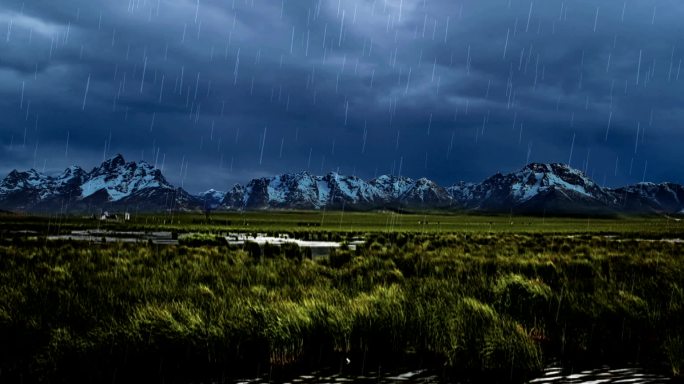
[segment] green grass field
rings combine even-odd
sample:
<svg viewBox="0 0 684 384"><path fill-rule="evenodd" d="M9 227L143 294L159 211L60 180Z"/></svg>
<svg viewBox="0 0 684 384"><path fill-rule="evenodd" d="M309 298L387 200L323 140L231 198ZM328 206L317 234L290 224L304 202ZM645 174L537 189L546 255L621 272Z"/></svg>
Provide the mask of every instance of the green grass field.
<svg viewBox="0 0 684 384"><path fill-rule="evenodd" d="M301 212L214 213L209 221L197 214L139 216L126 223L96 221L76 218L5 215L0 218L0 382L163 382L167 383L228 382L238 377L329 369L365 374L380 367L428 368L444 376L446 381L521 382L536 375L550 360L569 366L610 364L646 366L672 376L680 376L684 367L684 251L682 222L662 217L598 219L379 213ZM328 257L312 260L301 249L226 245L219 235L228 231L285 232L308 238L339 239L362 236L367 242L353 251L342 248ZM179 245L129 244L46 240L45 235L98 227L121 230L168 230L195 236Z"/></svg>
<svg viewBox="0 0 684 384"><path fill-rule="evenodd" d="M183 232L248 231L279 231L290 232L305 231L360 232L405 232L438 233L469 232L502 233L530 232L551 233L674 233L684 233L684 223L681 219L663 216L633 216L606 218L586 217L527 217L500 215L493 216L481 215L426 213L370 212L279 211L263 212L252 212L212 213L208 220L205 215L196 213L150 214L133 215L131 222L103 222L71 216L38 217L6 215L0 217L0 228L12 228L16 226L26 229L54 232L69 229L100 228L154 230L171 230Z"/></svg>

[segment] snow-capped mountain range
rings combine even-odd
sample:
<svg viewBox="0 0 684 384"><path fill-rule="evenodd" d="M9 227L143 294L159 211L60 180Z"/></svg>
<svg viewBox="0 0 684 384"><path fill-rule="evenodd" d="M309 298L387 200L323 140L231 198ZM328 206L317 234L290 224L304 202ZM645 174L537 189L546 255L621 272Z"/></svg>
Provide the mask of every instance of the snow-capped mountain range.
<svg viewBox="0 0 684 384"><path fill-rule="evenodd" d="M452 200L447 190L426 179L413 180L405 177L389 176L382 176L367 182L355 176L345 176L335 173L330 173L324 176L315 176L305 172L251 180L246 186L236 185L226 195L221 206L238 209L288 208L307 209L321 209L325 208L340 209L344 208L355 209L371 209L393 207L435 208L452 206Z"/></svg>
<svg viewBox="0 0 684 384"><path fill-rule="evenodd" d="M517 172L494 175L480 183L458 183L446 188L424 178L415 180L407 177L386 175L367 181L354 176L345 176L334 172L320 177L304 172L255 179L244 185L235 185L226 192L213 189L195 196L168 183L160 170L145 162L126 162L120 154L88 172L74 165L58 176L48 176L34 170L22 172L12 171L0 184L0 209L35 212L92 212L108 209L136 211L187 210L331 209L369 210L376 209L441 209L507 213L587 214L634 213L684 213L684 187L678 184L668 183L659 184L643 183L615 189L603 188L579 171L563 164L529 164Z"/></svg>
<svg viewBox="0 0 684 384"><path fill-rule="evenodd" d="M12 171L0 184L0 207L10 210L39 212L96 211L103 209L124 209L149 211L184 208L195 203L196 198L179 188L174 187L165 179L160 170L145 162L126 162L121 155L117 155L88 172L77 166L68 167L62 174L55 176L48 176L32 169L24 172Z"/></svg>

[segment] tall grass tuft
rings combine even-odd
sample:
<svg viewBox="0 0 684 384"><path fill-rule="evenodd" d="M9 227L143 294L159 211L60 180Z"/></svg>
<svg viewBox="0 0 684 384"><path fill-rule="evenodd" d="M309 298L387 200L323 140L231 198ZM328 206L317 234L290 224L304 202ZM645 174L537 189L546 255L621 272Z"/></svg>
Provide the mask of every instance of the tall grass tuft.
<svg viewBox="0 0 684 384"><path fill-rule="evenodd" d="M339 249L330 258L312 260L296 248L238 249L222 245L213 236L184 238L181 245L48 243L44 240L0 241L0 381L99 382L149 381L184 382L212 381L279 370L330 367L366 372L372 367L406 364L433 367L452 377L493 382L520 382L540 371L544 363L552 359L565 364L602 363L666 366L671 375L681 375L684 358L684 245L653 242L648 246L634 239L610 240L600 236L578 236L522 234L391 234L367 235L367 244L355 250ZM335 237L329 234L312 232L309 237Z"/></svg>

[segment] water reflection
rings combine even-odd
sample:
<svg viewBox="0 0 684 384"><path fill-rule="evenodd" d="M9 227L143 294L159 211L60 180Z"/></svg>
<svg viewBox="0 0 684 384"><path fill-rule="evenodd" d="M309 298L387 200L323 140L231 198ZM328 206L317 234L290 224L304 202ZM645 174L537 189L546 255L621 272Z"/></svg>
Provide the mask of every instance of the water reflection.
<svg viewBox="0 0 684 384"><path fill-rule="evenodd" d="M550 367L545 370L543 376L530 381L529 384L592 384L607 383L648 384L673 383L672 379L645 371L639 368L631 368L613 369L606 367L598 369L568 373L556 367ZM422 370L398 373L379 374L375 371L363 376L348 376L336 374L325 374L315 373L304 375L288 380L281 381L264 378L244 380L237 381L237 383L252 384L278 383L283 384L336 383L369 383L398 384L445 384L453 382L444 380L431 371Z"/></svg>
<svg viewBox="0 0 684 384"><path fill-rule="evenodd" d="M542 377L530 381L530 384L584 384L615 383L671 383L672 380L663 376L647 372L639 368L632 368L612 369L607 367L591 370L587 370L571 373L564 372L559 368L554 367L546 369Z"/></svg>
<svg viewBox="0 0 684 384"><path fill-rule="evenodd" d="M394 373L380 374L377 372L370 372L366 375L362 376L348 376L336 374L328 375L324 375L317 373L302 375L293 379L285 381L270 381L266 378L249 380L241 380L236 383L253 384L280 383L285 384L318 383L381 383L385 384L400 383L443 384L445 382L432 372L425 370L418 370L402 373Z"/></svg>

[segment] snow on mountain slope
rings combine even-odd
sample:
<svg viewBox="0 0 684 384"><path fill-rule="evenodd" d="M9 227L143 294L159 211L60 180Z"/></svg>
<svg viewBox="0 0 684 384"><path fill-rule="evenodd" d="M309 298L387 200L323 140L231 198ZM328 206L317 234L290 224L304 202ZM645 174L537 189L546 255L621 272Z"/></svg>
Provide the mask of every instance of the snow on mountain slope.
<svg viewBox="0 0 684 384"><path fill-rule="evenodd" d="M332 205L339 206L339 205L364 207L372 205L379 200L378 191L374 186L359 178L354 176L344 176L333 172L323 177L322 181L326 182L330 192L328 197L323 200Z"/></svg>
<svg viewBox="0 0 684 384"><path fill-rule="evenodd" d="M516 172L504 175L497 174L478 184L460 183L446 189L432 181L424 178L416 180L407 177L384 175L369 181L336 173L330 173L324 176L313 176L305 172L252 180L246 187L235 187L231 198L224 198L224 207L237 209L296 208L313 209L350 207L361 209L394 206L425 208L449 207L490 211L509 211L514 208L528 211L544 210L546 206L565 212L586 207L591 211L613 209L616 200L614 194L599 186L579 171L562 164L545 164L533 163Z"/></svg>
<svg viewBox="0 0 684 384"><path fill-rule="evenodd" d="M267 185L267 192L269 202L284 203L286 200L286 196L287 190L284 188L280 178L274 178L270 179Z"/></svg>
<svg viewBox="0 0 684 384"><path fill-rule="evenodd" d="M0 183L0 194L8 193L21 190L30 189L40 189L46 187L50 184L50 179L43 174L33 169L27 171L21 172L14 170Z"/></svg>
<svg viewBox="0 0 684 384"><path fill-rule="evenodd" d="M450 196L457 202L468 202L473 200L478 184L472 183L460 182L447 188L446 189Z"/></svg>
<svg viewBox="0 0 684 384"><path fill-rule="evenodd" d="M236 209L240 209L244 208L245 204L246 189L243 185L236 184L227 193L220 205L222 207L232 208Z"/></svg>
<svg viewBox="0 0 684 384"><path fill-rule="evenodd" d="M12 209L15 206L23 209L49 197L52 193L53 189L53 180L49 177L33 169L27 171L21 172L15 170L9 173L7 177L0 183L0 203L3 207Z"/></svg>
<svg viewBox="0 0 684 384"><path fill-rule="evenodd" d="M244 208L252 209L275 208L314 208L318 206L318 178L304 172L303 173L289 174L265 178L255 179L249 182L246 187L235 186L232 190L242 194L242 204L238 200L236 195L228 202L233 204L228 207L239 209Z"/></svg>
<svg viewBox="0 0 684 384"><path fill-rule="evenodd" d="M331 193L330 186L324 180L320 179L316 179L315 183L317 192L318 192L316 201L317 203L316 208L320 208L325 206L330 199Z"/></svg>
<svg viewBox="0 0 684 384"><path fill-rule="evenodd" d="M316 205L318 195L316 186L317 182L317 177L311 175L307 172L300 172L302 173L286 174L272 178L269 190L269 198L279 207L285 207L289 205L298 208L310 208Z"/></svg>
<svg viewBox="0 0 684 384"><path fill-rule="evenodd" d="M517 202L523 202L528 200L543 192L553 188L566 192L575 193L590 198L596 198L605 193L602 189L580 171L561 164L539 164L535 163L527 166L518 172L508 175L508 179L511 183L511 191L513 196Z"/></svg>
<svg viewBox="0 0 684 384"><path fill-rule="evenodd" d="M672 183L664 183L658 184L646 182L611 190L622 209L626 211L646 211L672 213L680 212L684 206L684 186Z"/></svg>
<svg viewBox="0 0 684 384"><path fill-rule="evenodd" d="M608 191L603 189L587 177L580 171L563 164L550 164L532 163L518 171L504 175L499 173L478 184L458 184L449 188L450 194L458 205L471 209L490 211L510 211L517 207L532 211L543 210L545 206L552 206L556 209L561 209L563 205L572 205L576 203L590 207L604 207L609 210L615 203L615 197Z"/></svg>
<svg viewBox="0 0 684 384"><path fill-rule="evenodd" d="M193 198L184 191L177 189L168 183L159 170L144 161L139 163L132 162L126 163L122 155L117 155L88 172L77 166L68 167L62 174L53 177L44 175L34 170L24 172L12 171L0 184L0 206L16 209L29 210L55 210L58 206L60 211L66 206L88 209L104 204L121 204L153 209L160 208L166 205L177 207L181 205L192 205L196 203Z"/></svg>
<svg viewBox="0 0 684 384"><path fill-rule="evenodd" d="M198 195L198 197L205 199L215 200L218 201L222 201L225 197L227 194L227 192L219 191L212 189L209 190L204 192L203 192Z"/></svg>
<svg viewBox="0 0 684 384"><path fill-rule="evenodd" d="M87 172L75 165L56 176L48 176L34 170L10 172L0 183L0 209L36 211L95 210L103 207L154 211L173 209L341 209L416 208L420 209L453 208L491 212L589 214L622 212L639 213L684 213L684 186L671 183L642 183L615 189L602 188L579 171L563 164L530 164L515 172L504 174L498 173L479 183L459 183L445 189L433 181L423 178L415 180L404 176L384 175L368 181L335 173L317 176L305 172L285 174L252 180L246 185L236 185L227 192L212 190L193 196L167 182L161 172L146 162L126 162L120 154Z"/></svg>
<svg viewBox="0 0 684 384"><path fill-rule="evenodd" d="M413 187L415 182L411 179L403 176L382 175L370 181L369 184L376 188L379 193L380 199L387 201L398 200L404 195Z"/></svg>
<svg viewBox="0 0 684 384"><path fill-rule="evenodd" d="M82 184L84 179L87 174L83 169L77 166L71 166L65 170L62 174L55 178L54 183L55 187L62 188L71 185L78 185Z"/></svg>
<svg viewBox="0 0 684 384"><path fill-rule="evenodd" d="M135 193L142 190L154 188L158 188L171 190L176 189L169 184L161 174L161 172L149 164L143 161L139 163L132 162L126 163L121 154L104 162L101 166L94 169L88 175L87 179L81 186L83 198L90 196L99 191L104 190L110 197L111 201L119 201L130 196Z"/></svg>
<svg viewBox="0 0 684 384"><path fill-rule="evenodd" d="M452 200L447 191L430 180L422 179L415 181L406 177L382 176L368 182L357 177L342 175L334 172L321 176L314 176L304 172L251 180L245 187L235 186L223 201L224 207L235 209L292 208L314 209L347 207L361 209L375 208L393 205L422 204L445 205Z"/></svg>
<svg viewBox="0 0 684 384"><path fill-rule="evenodd" d="M437 206L448 205L452 203L452 199L447 190L438 185L434 182L425 178L422 178L415 181L406 192L403 193L400 198L404 202L410 204L425 204L429 206Z"/></svg>
<svg viewBox="0 0 684 384"><path fill-rule="evenodd" d="M196 196L199 201L202 202L204 209L209 208L213 209L217 208L221 206L228 193L226 192L219 191L212 189L201 193Z"/></svg>

